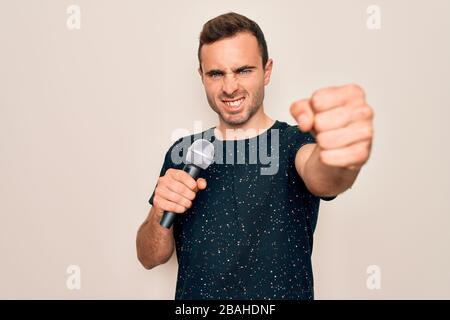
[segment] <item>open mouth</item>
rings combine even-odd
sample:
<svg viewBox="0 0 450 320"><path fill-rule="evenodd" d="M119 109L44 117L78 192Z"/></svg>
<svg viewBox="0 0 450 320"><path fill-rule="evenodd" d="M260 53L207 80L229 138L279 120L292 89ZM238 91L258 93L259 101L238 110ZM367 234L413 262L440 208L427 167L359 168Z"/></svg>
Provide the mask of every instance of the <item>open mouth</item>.
<svg viewBox="0 0 450 320"><path fill-rule="evenodd" d="M238 110L242 104L245 99L245 97L242 97L237 99L231 100L222 100L222 101L229 109L234 110Z"/></svg>

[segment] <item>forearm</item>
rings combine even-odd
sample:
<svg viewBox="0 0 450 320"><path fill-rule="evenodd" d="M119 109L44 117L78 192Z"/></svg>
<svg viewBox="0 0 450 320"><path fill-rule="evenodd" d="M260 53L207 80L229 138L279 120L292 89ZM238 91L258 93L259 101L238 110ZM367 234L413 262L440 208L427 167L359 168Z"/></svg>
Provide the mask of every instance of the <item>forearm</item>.
<svg viewBox="0 0 450 320"><path fill-rule="evenodd" d="M136 242L138 259L146 269L150 269L166 262L170 259L174 249L173 226L169 229L162 227L159 223L163 214L163 212L152 207L147 218L138 230Z"/></svg>
<svg viewBox="0 0 450 320"><path fill-rule="evenodd" d="M319 152L319 147L316 145L305 164L303 179L308 189L314 194L318 196L334 196L343 192L352 186L360 170L361 169L351 169L329 166L320 161Z"/></svg>

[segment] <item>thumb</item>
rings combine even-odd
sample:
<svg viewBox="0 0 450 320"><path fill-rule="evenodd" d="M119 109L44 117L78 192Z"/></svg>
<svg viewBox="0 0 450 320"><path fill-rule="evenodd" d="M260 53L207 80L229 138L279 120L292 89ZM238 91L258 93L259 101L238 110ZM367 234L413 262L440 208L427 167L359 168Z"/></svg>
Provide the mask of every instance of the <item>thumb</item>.
<svg viewBox="0 0 450 320"><path fill-rule="evenodd" d="M290 111L295 120L296 120L301 131L305 132L309 132L313 129L314 121L314 114L312 108L310 104L310 100L304 99L305 100L300 100L293 103L290 108Z"/></svg>
<svg viewBox="0 0 450 320"><path fill-rule="evenodd" d="M203 178L199 178L197 181L197 186L199 190L204 190L206 188L207 184L206 180Z"/></svg>

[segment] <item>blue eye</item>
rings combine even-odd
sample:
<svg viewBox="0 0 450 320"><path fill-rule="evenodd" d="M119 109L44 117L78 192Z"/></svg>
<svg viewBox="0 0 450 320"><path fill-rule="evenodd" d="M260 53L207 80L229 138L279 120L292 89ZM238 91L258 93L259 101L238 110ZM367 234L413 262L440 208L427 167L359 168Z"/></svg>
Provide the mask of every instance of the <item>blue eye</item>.
<svg viewBox="0 0 450 320"><path fill-rule="evenodd" d="M251 72L251 70L249 69L244 69L239 72L242 74L247 74Z"/></svg>
<svg viewBox="0 0 450 320"><path fill-rule="evenodd" d="M223 74L217 73L213 73L209 76L211 76L211 78L217 78L221 76Z"/></svg>

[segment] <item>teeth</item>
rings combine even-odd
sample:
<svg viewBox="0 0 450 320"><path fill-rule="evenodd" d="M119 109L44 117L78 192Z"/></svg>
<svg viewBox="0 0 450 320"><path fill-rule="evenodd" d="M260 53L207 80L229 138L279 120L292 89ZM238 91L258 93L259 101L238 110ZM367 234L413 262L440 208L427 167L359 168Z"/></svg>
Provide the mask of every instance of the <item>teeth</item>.
<svg viewBox="0 0 450 320"><path fill-rule="evenodd" d="M242 102L245 99L243 98L240 99L235 101L225 101L225 105L226 104L231 107L239 107Z"/></svg>

